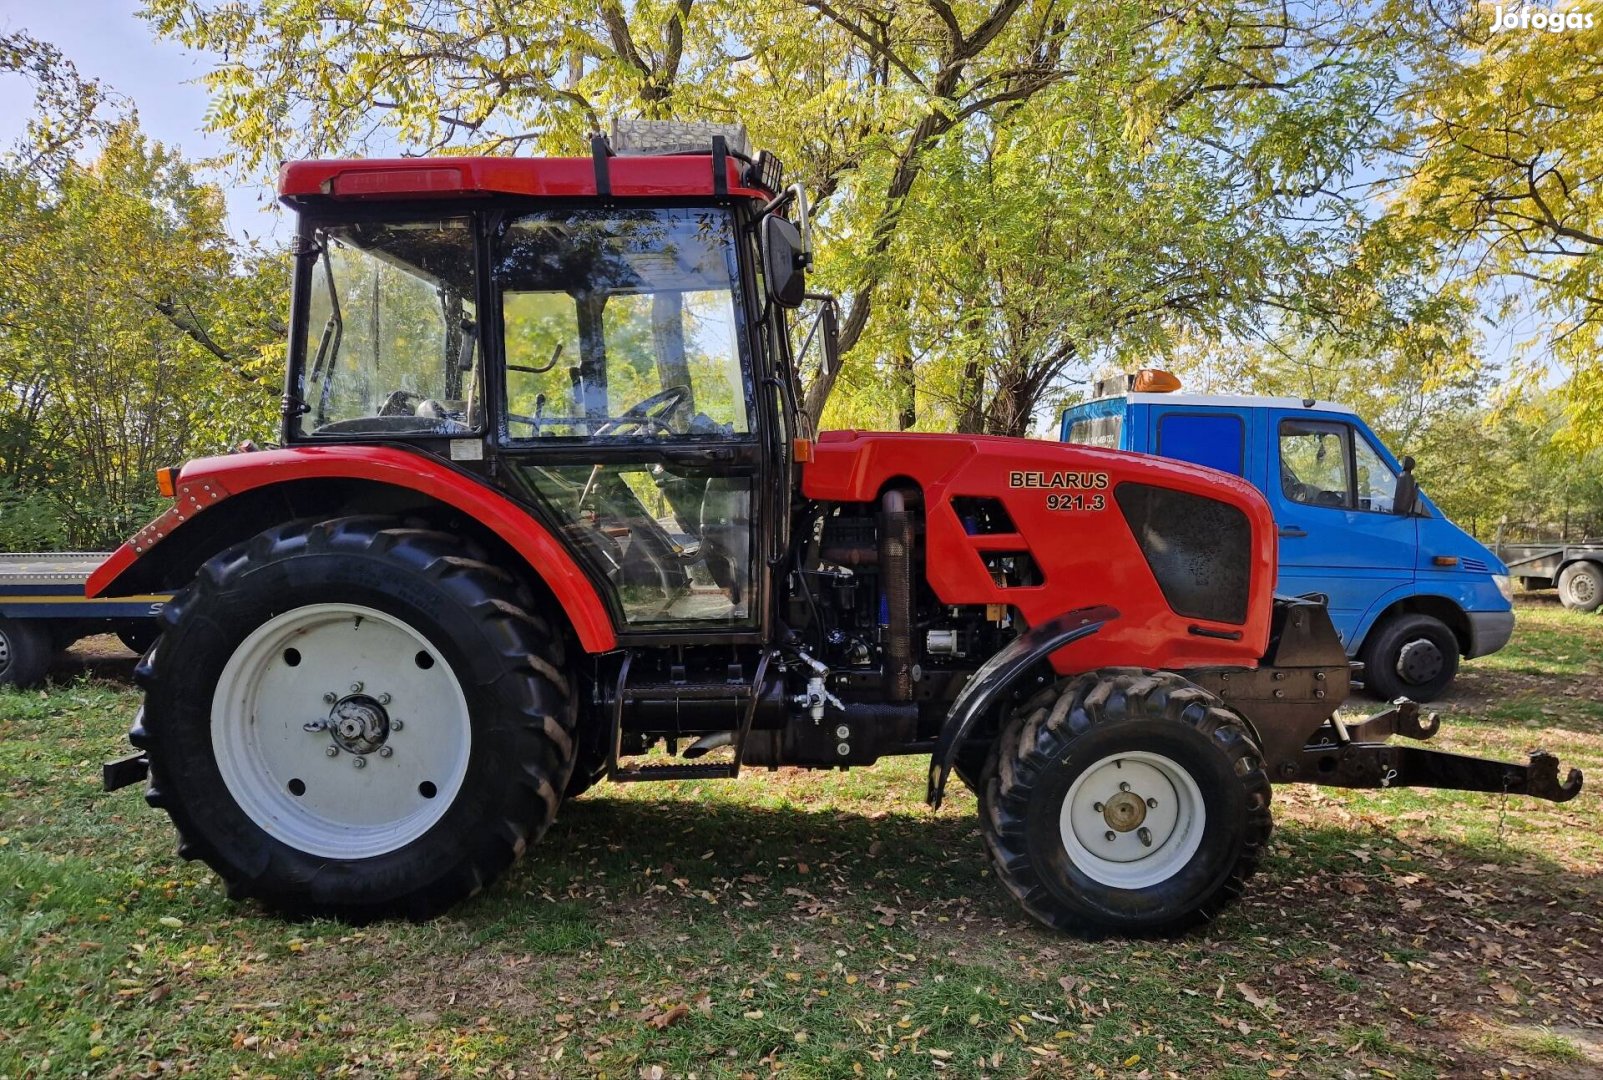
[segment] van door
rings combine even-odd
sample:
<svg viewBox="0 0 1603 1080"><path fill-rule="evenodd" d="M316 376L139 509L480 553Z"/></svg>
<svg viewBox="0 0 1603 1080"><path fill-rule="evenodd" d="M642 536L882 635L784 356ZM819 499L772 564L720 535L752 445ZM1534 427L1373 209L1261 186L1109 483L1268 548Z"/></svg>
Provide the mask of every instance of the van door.
<svg viewBox="0 0 1603 1080"><path fill-rule="evenodd" d="M1278 456L1278 476L1273 468L1265 486L1279 529L1279 592L1297 595L1320 592L1329 597L1330 614L1350 654L1356 651L1355 633L1362 618L1385 593L1414 582L1417 545L1417 518L1392 513L1397 475L1363 430L1339 415L1279 411L1275 418L1275 451Z"/></svg>

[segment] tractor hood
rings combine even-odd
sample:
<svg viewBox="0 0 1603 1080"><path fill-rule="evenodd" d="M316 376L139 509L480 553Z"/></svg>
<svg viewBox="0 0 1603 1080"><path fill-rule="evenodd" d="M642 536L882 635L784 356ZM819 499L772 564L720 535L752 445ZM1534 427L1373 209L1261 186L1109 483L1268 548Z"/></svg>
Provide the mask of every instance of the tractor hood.
<svg viewBox="0 0 1603 1080"><path fill-rule="evenodd" d="M802 477L804 495L825 502L872 502L887 485L919 487L925 503L924 576L943 604L1004 604L1029 626L1076 608L1112 603L1123 616L1102 631L1103 644L1143 667L1177 669L1224 664L1254 666L1267 649L1276 557L1274 523L1264 496L1243 480L1214 470L1150 456L1032 440L984 436L840 431L822 433ZM1010 587L998 584L997 562L1021 557L1033 561L1039 584ZM1005 513L973 514L974 500L994 500Z"/></svg>

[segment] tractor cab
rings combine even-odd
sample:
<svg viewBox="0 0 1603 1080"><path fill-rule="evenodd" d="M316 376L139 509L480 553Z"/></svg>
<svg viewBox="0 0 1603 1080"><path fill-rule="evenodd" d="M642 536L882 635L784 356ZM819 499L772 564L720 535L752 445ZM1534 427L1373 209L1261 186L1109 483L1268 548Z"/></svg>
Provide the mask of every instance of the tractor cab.
<svg viewBox="0 0 1603 1080"><path fill-rule="evenodd" d="M666 144L660 125L624 125L594 144L591 159L302 163L285 168L282 195L301 213L284 443L291 445L395 442L439 456L535 507L546 525L569 542L626 634L662 632L760 637L770 610L769 557L785 543L796 382L783 310L798 303L809 238L781 216L793 208L805 223L806 202L799 186L779 193L779 162L749 153L743 131L692 125ZM581 176L596 197L560 197ZM442 209L444 193L476 196ZM753 525L774 522L772 537Z"/></svg>

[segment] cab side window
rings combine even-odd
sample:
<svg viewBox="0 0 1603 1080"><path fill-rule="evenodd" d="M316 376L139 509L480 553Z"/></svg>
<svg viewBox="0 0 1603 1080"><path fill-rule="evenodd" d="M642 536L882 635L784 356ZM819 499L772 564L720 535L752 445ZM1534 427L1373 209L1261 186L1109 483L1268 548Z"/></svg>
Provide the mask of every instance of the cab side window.
<svg viewBox="0 0 1603 1080"><path fill-rule="evenodd" d="M1351 458L1352 428L1346 424L1317 421L1287 420L1280 424L1280 464L1282 489L1285 496L1295 502L1319 506L1350 508L1355 506L1349 464Z"/></svg>

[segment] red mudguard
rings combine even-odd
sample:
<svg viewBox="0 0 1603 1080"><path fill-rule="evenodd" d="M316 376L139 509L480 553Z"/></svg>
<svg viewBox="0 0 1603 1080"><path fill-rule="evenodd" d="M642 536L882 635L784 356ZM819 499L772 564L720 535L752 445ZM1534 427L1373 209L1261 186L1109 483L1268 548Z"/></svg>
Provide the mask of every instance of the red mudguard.
<svg viewBox="0 0 1603 1080"><path fill-rule="evenodd" d="M1276 568L1276 530L1266 500L1244 480L1209 469L1148 456L1040 441L978 436L828 432L821 435L803 475L804 494L822 501L871 502L892 480L910 480L923 490L926 518L926 577L944 604L1010 604L1031 627L1076 608L1112 603L1122 616L1051 659L1060 674L1117 664L1170 670L1219 665L1255 667L1267 648ZM1246 514L1254 538L1245 622L1233 624L1182 616L1171 609L1113 495L1125 481L1150 484L1226 502ZM1018 532L969 534L950 503L963 496L1000 498ZM981 558L984 552L1029 552L1045 582L1039 586L1007 588L996 585Z"/></svg>
<svg viewBox="0 0 1603 1080"><path fill-rule="evenodd" d="M202 459L185 464L176 482L174 505L125 543L92 573L85 586L90 598L118 594L118 580L139 560L196 516L229 497L271 484L318 479L364 479L416 491L456 508L492 530L521 555L554 593L587 653L605 652L616 647L616 637L606 607L569 552L528 512L494 490L428 457L391 448L363 446L293 447Z"/></svg>

